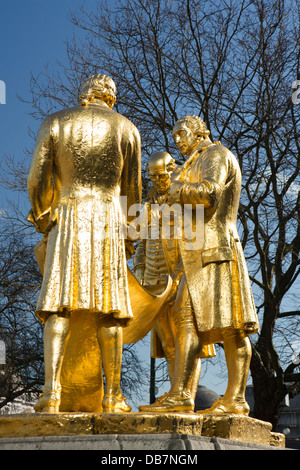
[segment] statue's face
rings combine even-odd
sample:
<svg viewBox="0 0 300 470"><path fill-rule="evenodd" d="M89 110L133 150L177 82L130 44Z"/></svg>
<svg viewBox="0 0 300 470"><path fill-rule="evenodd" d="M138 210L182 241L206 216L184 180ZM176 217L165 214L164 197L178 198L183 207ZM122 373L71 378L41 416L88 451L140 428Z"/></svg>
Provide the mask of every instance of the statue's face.
<svg viewBox="0 0 300 470"><path fill-rule="evenodd" d="M149 177L152 183L154 188L156 189L159 194L163 194L167 192L170 186L171 182L171 172L166 172L166 160L161 159L156 162L149 165L148 174L149 172Z"/></svg>
<svg viewBox="0 0 300 470"><path fill-rule="evenodd" d="M180 124L179 126L175 126L173 130L173 138L180 152L184 155L185 155L189 156L197 146L199 142L195 137L191 129L184 124Z"/></svg>

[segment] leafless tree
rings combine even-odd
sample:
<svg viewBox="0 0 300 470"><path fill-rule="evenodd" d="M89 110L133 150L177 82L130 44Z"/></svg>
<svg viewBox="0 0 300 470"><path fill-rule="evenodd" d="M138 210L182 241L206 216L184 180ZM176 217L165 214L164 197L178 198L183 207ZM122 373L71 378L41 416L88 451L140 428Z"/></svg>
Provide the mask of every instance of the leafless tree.
<svg viewBox="0 0 300 470"><path fill-rule="evenodd" d="M251 369L255 398L255 417L277 424L279 404L287 393L294 395L300 392L300 377L297 357L299 340L299 294L296 290L296 282L299 278L300 224L300 183L299 179L300 159L299 122L300 108L291 101L293 81L299 78L300 44L300 9L297 0L221 0L209 2L202 0L122 0L112 4L99 0L89 9L85 4L70 15L74 26L74 36L67 45L68 62L63 64L53 73L46 70L31 80L33 115L37 120L62 107L73 105L77 100L81 84L86 77L96 72L108 73L116 81L118 93L117 109L133 121L139 129L142 137L144 162L151 151L163 149L173 154L179 163L183 161L174 145L171 133L174 123L183 115L191 114L200 115L206 122L213 140L219 140L236 154L243 173L243 187L239 215L239 225L242 242L247 258L261 326L259 336L252 338L253 354Z"/></svg>
<svg viewBox="0 0 300 470"><path fill-rule="evenodd" d="M2 365L2 355L0 359L0 410L18 398L35 400L42 389L44 377L43 327L35 315L35 310L42 281L42 277L34 253L34 247L41 238L23 216L28 214L29 205L26 196L27 191L26 176L28 172L26 165L27 157L23 162L17 161L10 157L5 157L0 168L0 184L7 189L20 192L23 196L24 205L19 202L10 202L7 207L0 215L0 342L5 345L5 360ZM147 386L147 369L139 358L134 345L124 345L121 385L124 392L133 405L137 406Z"/></svg>
<svg viewBox="0 0 300 470"><path fill-rule="evenodd" d="M33 259L33 246L25 242L23 234L13 229L7 222L7 218L2 214L0 225L1 229L0 244L0 339L5 346L4 364L0 364L0 409L20 396L34 398L42 387L43 357L42 334L41 326L34 314L41 277L36 264Z"/></svg>

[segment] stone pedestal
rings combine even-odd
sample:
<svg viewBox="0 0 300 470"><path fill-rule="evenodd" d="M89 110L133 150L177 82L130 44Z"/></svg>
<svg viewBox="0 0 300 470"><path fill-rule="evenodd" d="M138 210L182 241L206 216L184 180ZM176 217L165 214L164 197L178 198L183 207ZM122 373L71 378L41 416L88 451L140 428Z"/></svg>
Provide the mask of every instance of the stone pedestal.
<svg viewBox="0 0 300 470"><path fill-rule="evenodd" d="M260 448L277 449L284 449L284 435L272 433L270 424L255 419L237 415L202 415L198 413L144 413L107 414L103 413L61 413L53 414L36 413L0 416L0 450L11 449L66 449L133 450L215 450Z"/></svg>
<svg viewBox="0 0 300 470"><path fill-rule="evenodd" d="M244 416L234 415L203 415L202 435L205 436L223 438L236 441L241 441L256 444L280 446L285 447L285 438L283 434L275 433L272 432L272 425L266 422Z"/></svg>

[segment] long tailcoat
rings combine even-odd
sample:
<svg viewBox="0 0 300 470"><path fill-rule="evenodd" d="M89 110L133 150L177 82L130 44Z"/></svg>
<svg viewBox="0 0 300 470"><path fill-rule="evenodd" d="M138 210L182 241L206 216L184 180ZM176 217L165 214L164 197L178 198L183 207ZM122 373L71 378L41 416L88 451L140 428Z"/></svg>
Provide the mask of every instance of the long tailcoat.
<svg viewBox="0 0 300 470"><path fill-rule="evenodd" d="M39 231L43 233L46 246L46 258L42 269L44 273L43 283L37 307L37 314L43 322L45 312L57 312L64 309L73 310L87 310L97 312L110 313L119 318L131 318L132 314L128 292L127 273L123 225L120 196L126 196L128 206L141 202L141 150L139 133L135 126L126 118L99 102L85 107L79 105L53 114L46 118L40 129L28 177L28 189L32 210L31 218Z"/></svg>
<svg viewBox="0 0 300 470"><path fill-rule="evenodd" d="M200 239L204 234L202 246L193 250L184 238L179 241L181 256L184 268L185 276L198 329L202 335L204 344L222 341L226 333L230 334L235 330L240 330L247 334L258 332L259 325L252 294L248 272L236 225L241 189L241 172L235 156L221 144L217 143L204 148L197 148L187 161L174 172L171 190L174 199L183 204L191 204L194 210L197 204L204 206L204 225L193 226L193 230L204 230L203 234L198 234Z"/></svg>

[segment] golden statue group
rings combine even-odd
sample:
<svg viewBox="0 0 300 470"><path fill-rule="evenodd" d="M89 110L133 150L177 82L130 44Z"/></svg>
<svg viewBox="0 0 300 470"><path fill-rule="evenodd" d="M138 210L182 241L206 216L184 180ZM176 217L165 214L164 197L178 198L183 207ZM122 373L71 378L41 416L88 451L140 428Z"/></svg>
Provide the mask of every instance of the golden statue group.
<svg viewBox="0 0 300 470"><path fill-rule="evenodd" d="M37 412L81 411L75 404L68 409L62 406L63 368L69 368L69 379L72 375L70 356L77 347L67 349L73 335L81 340L86 352L91 348L90 331L83 326L87 320L93 325L99 355L105 378L103 397L97 408L107 413L123 413L131 410L122 394L120 386L123 343L136 341L151 330L152 357L167 357L171 390L152 404L139 406L142 413L190 412L194 410L194 401L200 375L202 358L214 355L214 343L223 342L228 374L228 382L225 394L203 413L234 413L248 415L249 407L245 399L245 390L250 367L251 347L248 336L258 331L258 321L253 300L247 268L236 226L241 187L241 173L235 156L219 142L213 143L203 121L197 116L186 116L174 124L173 137L179 151L187 158L183 165L177 166L171 155L164 151L154 152L148 161L147 168L152 187L145 203L141 205L141 145L139 132L130 121L112 109L116 98L115 83L107 75L93 75L83 86L79 105L47 116L40 129L28 176L28 188L31 210L28 219L44 237L34 250L44 279L35 313L44 324L44 349L45 381L43 391L34 407ZM128 270L127 259L133 258L135 276ZM141 207L139 218L130 208ZM77 366L81 359L79 352L74 361ZM136 227L137 238L131 235Z"/></svg>

